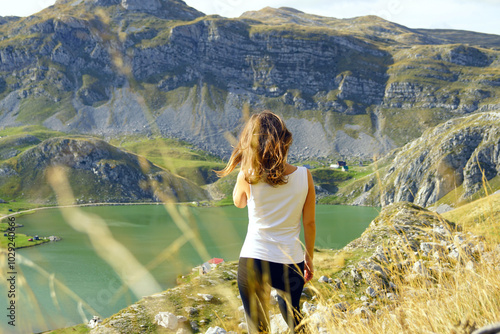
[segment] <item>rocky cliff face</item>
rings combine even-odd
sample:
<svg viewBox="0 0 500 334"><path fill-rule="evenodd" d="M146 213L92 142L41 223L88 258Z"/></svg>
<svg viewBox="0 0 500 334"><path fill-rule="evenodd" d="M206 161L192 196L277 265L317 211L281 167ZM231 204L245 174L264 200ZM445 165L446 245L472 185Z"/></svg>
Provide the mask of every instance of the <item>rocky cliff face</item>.
<svg viewBox="0 0 500 334"><path fill-rule="evenodd" d="M457 196L464 200L469 198L485 187L487 182L497 179L500 172L500 112L489 112L451 120L433 129L426 131L422 137L409 143L397 151L393 161L386 169L385 175L381 176L380 187L375 177L366 184L360 197L366 200L372 199L376 205L386 205L401 201L408 201L423 206L430 206L451 192L456 192Z"/></svg>
<svg viewBox="0 0 500 334"><path fill-rule="evenodd" d="M284 116L296 136L291 154L297 159L337 155L370 157L404 144L420 135L428 128L447 120L467 113L497 109L500 104L499 52L491 48L459 45L459 37L433 35L433 31L416 31L373 17L340 20L306 14L289 8L271 9L247 13L237 20L204 15L179 0L59 0L56 5L28 18L0 21L0 34L0 125L7 126L35 123L57 130L111 136L154 133L186 140L220 156L227 156L231 149L223 133L235 133L240 125L244 106L254 110L271 109ZM500 37L482 35L481 43L490 46L500 45Z"/></svg>
<svg viewBox="0 0 500 334"><path fill-rule="evenodd" d="M207 199L207 193L190 181L174 176L168 172L161 169L145 159L118 149L101 140L93 139L54 138L47 140L19 155L15 161L9 161L0 167L0 186L4 191L14 197L22 192L29 199L45 203L54 203L55 199L52 191L47 183L45 176L48 168L52 166L62 166L67 168L74 196L78 203L99 202L149 202L164 201L168 198L175 201L190 201ZM18 189L11 189L13 184Z"/></svg>

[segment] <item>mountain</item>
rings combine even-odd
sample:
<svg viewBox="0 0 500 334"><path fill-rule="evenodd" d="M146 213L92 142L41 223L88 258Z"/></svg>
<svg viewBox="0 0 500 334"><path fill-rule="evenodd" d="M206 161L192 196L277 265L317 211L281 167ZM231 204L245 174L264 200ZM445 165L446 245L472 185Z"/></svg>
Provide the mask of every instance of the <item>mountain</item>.
<svg viewBox="0 0 500 334"><path fill-rule="evenodd" d="M377 171L354 183L349 188L339 191L347 195L344 200L353 204L384 206L403 201L408 201L423 206L445 204L455 206L492 193L500 188L500 112L486 112L453 119L431 129L426 130L421 137L392 152L384 161L379 162L382 166Z"/></svg>
<svg viewBox="0 0 500 334"><path fill-rule="evenodd" d="M71 187L77 203L108 202L156 202L165 201L167 197L175 201L194 201L207 199L208 195L198 186L189 180L175 176L153 164L145 158L121 150L99 139L91 138L73 138L58 137L48 139L26 150L15 157L0 165L0 193L8 198L23 198L35 203L48 204L56 204L55 194L47 181L46 176L48 169L54 166L61 166L66 168ZM23 136L21 143L40 141L35 137Z"/></svg>
<svg viewBox="0 0 500 334"><path fill-rule="evenodd" d="M2 18L0 28L0 127L36 124L67 133L91 134L112 138L127 134L147 135L152 134L184 140L221 157L227 157L231 150L226 134L237 134L246 110L254 111L268 108L284 116L295 137L291 153L293 159L303 159L343 155L369 158L385 153L418 137L428 128L465 114L498 109L500 80L499 57L500 36L459 31L411 29L373 16L337 19L308 14L289 8L265 8L231 20L216 15L206 16L179 0L60 0L53 6L27 18Z"/></svg>

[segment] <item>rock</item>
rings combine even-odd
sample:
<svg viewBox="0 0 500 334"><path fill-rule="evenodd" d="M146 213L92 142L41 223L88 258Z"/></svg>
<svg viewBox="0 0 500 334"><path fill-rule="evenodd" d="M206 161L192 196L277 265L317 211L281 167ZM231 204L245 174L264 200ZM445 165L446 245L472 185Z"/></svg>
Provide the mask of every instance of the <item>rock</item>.
<svg viewBox="0 0 500 334"><path fill-rule="evenodd" d="M241 331L245 331L248 332L248 326L246 322L243 322L239 324L238 327Z"/></svg>
<svg viewBox="0 0 500 334"><path fill-rule="evenodd" d="M460 259L460 255L458 251L455 249L453 249L449 252L448 257L456 261L458 261Z"/></svg>
<svg viewBox="0 0 500 334"><path fill-rule="evenodd" d="M362 267L371 271L375 272L383 278L387 278L387 270L382 268L379 264L369 261L361 261L360 264Z"/></svg>
<svg viewBox="0 0 500 334"><path fill-rule="evenodd" d="M8 203L6 201L0 198L0 203L4 204L2 203Z"/></svg>
<svg viewBox="0 0 500 334"><path fill-rule="evenodd" d="M365 292L366 292L367 295L373 298L376 297L377 293L376 292L372 287L368 287Z"/></svg>
<svg viewBox="0 0 500 334"><path fill-rule="evenodd" d="M327 333L329 332L325 329L325 325L328 324L330 314L326 312L316 312L310 316L307 320L309 327L310 328L317 331L319 333Z"/></svg>
<svg viewBox="0 0 500 334"><path fill-rule="evenodd" d="M197 308L193 307L185 307L184 309L185 311L188 315L190 317L196 316L199 312L199 310Z"/></svg>
<svg viewBox="0 0 500 334"><path fill-rule="evenodd" d="M421 275L426 276L429 274L427 269L423 263L423 261L421 260L417 260L419 261L415 262L412 269L414 273Z"/></svg>
<svg viewBox="0 0 500 334"><path fill-rule="evenodd" d="M449 229L448 229L441 225L438 226L434 225L432 230L433 232L442 236L447 237L451 236L451 231L450 233Z"/></svg>
<svg viewBox="0 0 500 334"><path fill-rule="evenodd" d="M315 290L314 290L307 286L304 286L302 293L302 294L306 296L304 297L311 298L316 295L314 294L316 293Z"/></svg>
<svg viewBox="0 0 500 334"><path fill-rule="evenodd" d="M496 125L500 120L500 113L496 112L481 114L476 114L459 119L450 120L424 133L422 137L407 144L396 153L386 175L382 177L381 186L384 192L381 196L381 206L397 202L406 201L412 202L425 207L433 204L458 186L463 185L464 193L461 199L467 199L482 188L483 173L487 181L500 174L500 156L494 153L500 149L500 139Z"/></svg>
<svg viewBox="0 0 500 334"><path fill-rule="evenodd" d="M332 279L327 277L328 276L321 276L318 280L318 282L323 283L331 283L332 281Z"/></svg>
<svg viewBox="0 0 500 334"><path fill-rule="evenodd" d="M87 325L89 328L94 328L100 323L102 323L102 321L99 316L93 316L93 317L89 322Z"/></svg>
<svg viewBox="0 0 500 334"><path fill-rule="evenodd" d="M453 239L455 243L460 245L464 243L465 242L465 238L464 236L460 234L456 234Z"/></svg>
<svg viewBox="0 0 500 334"><path fill-rule="evenodd" d="M358 269L352 269L350 272L351 277L355 282L358 281L362 280L363 279L362 277L357 270Z"/></svg>
<svg viewBox="0 0 500 334"><path fill-rule="evenodd" d="M277 290L272 288L270 296L271 295L270 301L271 305L276 305L278 302L279 298L279 294Z"/></svg>
<svg viewBox="0 0 500 334"><path fill-rule="evenodd" d="M198 332L200 328L199 327L198 323L195 321L190 321L190 326L193 331L194 332Z"/></svg>
<svg viewBox="0 0 500 334"><path fill-rule="evenodd" d="M306 301L306 302L303 303L302 308L302 312L307 315L309 315L313 313L317 308L317 306L313 304L311 304Z"/></svg>
<svg viewBox="0 0 500 334"><path fill-rule="evenodd" d="M353 312L354 316L355 315L361 316L368 317L372 315L372 313L367 307L363 306L362 307L356 308Z"/></svg>
<svg viewBox="0 0 500 334"><path fill-rule="evenodd" d="M198 293L198 296L202 297L204 300L209 302L213 300L212 299L215 297L211 296L213 295L207 294Z"/></svg>
<svg viewBox="0 0 500 334"><path fill-rule="evenodd" d="M287 333L289 329L289 327L281 314L274 314L276 315L271 315L270 320L271 334L276 334Z"/></svg>
<svg viewBox="0 0 500 334"><path fill-rule="evenodd" d="M333 308L343 312L347 311L347 309L349 305L349 303L345 302L340 302L342 303L337 303L333 305Z"/></svg>
<svg viewBox="0 0 500 334"><path fill-rule="evenodd" d="M423 252L430 253L433 251L442 252L444 252L445 248L445 247L438 243L434 242L423 242L420 244L420 248Z"/></svg>
<svg viewBox="0 0 500 334"><path fill-rule="evenodd" d="M208 328L208 330L204 333L207 334L226 334L227 332L223 328L216 326L217 327L212 327Z"/></svg>
<svg viewBox="0 0 500 334"><path fill-rule="evenodd" d="M392 301L396 301L398 298L398 296L394 293L387 293L386 295L387 299L391 300Z"/></svg>
<svg viewBox="0 0 500 334"><path fill-rule="evenodd" d="M444 57L444 59L452 63L459 65L466 66L470 66L481 67L488 66L491 62L486 54L474 47L464 45L460 45L451 49Z"/></svg>
<svg viewBox="0 0 500 334"><path fill-rule="evenodd" d="M155 317L155 321L158 325L171 330L177 330L178 326L178 319L176 315L172 313L168 312L159 312Z"/></svg>
<svg viewBox="0 0 500 334"><path fill-rule="evenodd" d="M465 267L467 270L474 271L476 266L473 261L468 261Z"/></svg>
<svg viewBox="0 0 500 334"><path fill-rule="evenodd" d="M181 324L187 322L188 320L186 317L182 316L177 316L177 317L179 324Z"/></svg>
<svg viewBox="0 0 500 334"><path fill-rule="evenodd" d="M374 256L379 262L384 263L388 263L389 261L385 254L383 247L381 245L377 246Z"/></svg>
<svg viewBox="0 0 500 334"><path fill-rule="evenodd" d="M183 327L179 328L176 332L176 334L191 334L192 332L186 328Z"/></svg>
<svg viewBox="0 0 500 334"><path fill-rule="evenodd" d="M433 209L431 210L440 214L445 213L454 209L453 207L447 204L440 204L440 205Z"/></svg>
<svg viewBox="0 0 500 334"><path fill-rule="evenodd" d="M344 285L342 281L339 279L337 278L332 281L335 283L333 286L336 290L338 290L342 289Z"/></svg>

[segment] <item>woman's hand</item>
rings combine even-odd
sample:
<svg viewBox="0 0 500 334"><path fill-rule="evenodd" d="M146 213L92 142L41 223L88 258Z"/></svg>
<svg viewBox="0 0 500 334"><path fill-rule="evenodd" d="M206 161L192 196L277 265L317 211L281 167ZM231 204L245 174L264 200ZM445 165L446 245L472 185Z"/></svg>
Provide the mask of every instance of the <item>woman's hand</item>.
<svg viewBox="0 0 500 334"><path fill-rule="evenodd" d="M304 275L305 283L309 282L313 278L314 272L313 262L311 258L307 255L306 254L305 258Z"/></svg>

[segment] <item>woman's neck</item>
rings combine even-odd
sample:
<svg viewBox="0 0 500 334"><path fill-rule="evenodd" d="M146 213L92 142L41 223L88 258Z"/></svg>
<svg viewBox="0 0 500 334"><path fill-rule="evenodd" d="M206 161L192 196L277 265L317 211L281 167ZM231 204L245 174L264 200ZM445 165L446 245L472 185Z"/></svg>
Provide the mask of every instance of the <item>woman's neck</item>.
<svg viewBox="0 0 500 334"><path fill-rule="evenodd" d="M285 163L285 170L284 175L288 175L294 172L298 167L288 164L290 163Z"/></svg>

